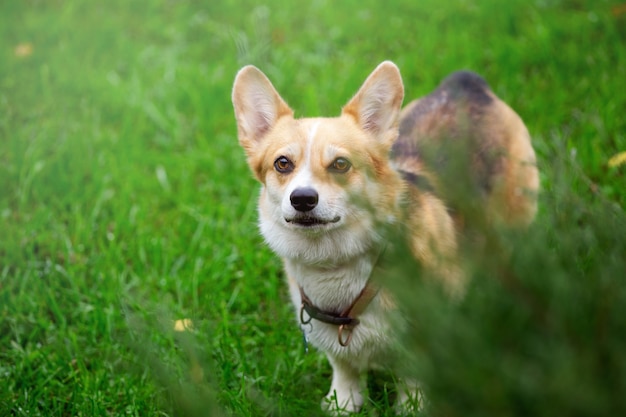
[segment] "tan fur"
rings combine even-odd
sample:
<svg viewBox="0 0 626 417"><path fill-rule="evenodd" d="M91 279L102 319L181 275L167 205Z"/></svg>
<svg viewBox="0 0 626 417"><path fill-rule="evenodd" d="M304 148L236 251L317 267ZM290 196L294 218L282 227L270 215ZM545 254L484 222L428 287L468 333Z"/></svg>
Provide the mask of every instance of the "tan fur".
<svg viewBox="0 0 626 417"><path fill-rule="evenodd" d="M517 227L529 224L535 214L538 176L529 134L519 116L495 95L481 78L469 72L458 72L449 77L431 94L400 109L404 93L399 70L392 62L384 62L369 76L356 94L343 108L340 117L294 119L292 111L263 74L252 66L244 67L237 75L233 89L233 100L240 142L246 153L251 170L262 185L259 203L260 229L268 244L283 260L293 303L299 319L302 292L320 309L331 312L345 311L354 302L375 273L375 267L386 244L383 238L385 226L402 224L407 230L407 244L422 267L441 279L452 292L461 293L463 286L463 274L457 258L458 238L468 220L454 210L468 198L491 224ZM391 340L387 312L396 306L388 293L381 291L358 317L360 323L349 330L352 341L345 348L337 340L337 326L315 320L302 328L310 342L326 353L333 368L333 381L323 407L334 413L357 411L363 402L363 393L359 383L359 374L384 357ZM460 191L470 191L462 199L455 194ZM400 400L403 408L410 398L404 396ZM406 386L415 387L414 381L407 381Z"/></svg>
<svg viewBox="0 0 626 417"><path fill-rule="evenodd" d="M529 133L521 119L511 108L502 101L498 101L493 111L489 114L488 125L496 126L501 132L505 152L508 157L500 182L486 205L490 215L511 226L526 226L532 222L537 211L536 196L539 186L539 178L534 151L531 144Z"/></svg>

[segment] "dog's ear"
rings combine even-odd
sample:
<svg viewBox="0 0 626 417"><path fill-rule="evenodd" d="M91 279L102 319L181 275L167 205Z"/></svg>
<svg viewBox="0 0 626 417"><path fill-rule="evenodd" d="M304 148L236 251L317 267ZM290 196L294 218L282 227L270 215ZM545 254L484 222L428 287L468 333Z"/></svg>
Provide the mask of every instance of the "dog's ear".
<svg viewBox="0 0 626 417"><path fill-rule="evenodd" d="M293 112L280 96L267 77L258 69L251 64L242 68L238 73L235 79L232 94L232 100L238 127L239 141L248 154L263 137L275 124L278 119L286 115L293 116Z"/></svg>
<svg viewBox="0 0 626 417"><path fill-rule="evenodd" d="M344 106L342 113L349 115L354 118L361 128L384 140L391 140L395 139L395 130L398 124L398 120L404 94L404 90L400 72L396 65L388 60L378 66L370 75L353 98ZM389 135L391 130L394 135Z"/></svg>

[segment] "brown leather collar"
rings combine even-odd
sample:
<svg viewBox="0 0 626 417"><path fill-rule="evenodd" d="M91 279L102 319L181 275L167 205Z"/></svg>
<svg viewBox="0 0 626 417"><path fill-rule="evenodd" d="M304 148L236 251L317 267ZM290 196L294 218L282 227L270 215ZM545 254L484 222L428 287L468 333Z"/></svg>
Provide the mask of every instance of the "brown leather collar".
<svg viewBox="0 0 626 417"><path fill-rule="evenodd" d="M302 325L309 324L313 318L324 323L340 326L338 328L338 340L341 346L346 346L350 343L352 336L352 331L359 323L358 316L363 313L370 303L378 293L380 288L371 282L368 282L359 294L347 309L339 313L330 311L325 311L315 306L305 293L301 285L299 288L302 302L300 312L300 321ZM344 338L343 332L348 331L348 335ZM305 310L309 318L305 319L304 314Z"/></svg>

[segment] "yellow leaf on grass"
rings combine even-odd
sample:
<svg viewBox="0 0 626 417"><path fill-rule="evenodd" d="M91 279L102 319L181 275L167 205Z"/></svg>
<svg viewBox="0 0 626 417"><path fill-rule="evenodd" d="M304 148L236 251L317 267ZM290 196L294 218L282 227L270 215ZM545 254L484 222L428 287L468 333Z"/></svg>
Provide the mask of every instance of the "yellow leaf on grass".
<svg viewBox="0 0 626 417"><path fill-rule="evenodd" d="M21 43L17 45L14 49L14 53L16 57L22 58L30 56L33 52L34 48L32 44L33 43L24 42L26 43Z"/></svg>
<svg viewBox="0 0 626 417"><path fill-rule="evenodd" d="M190 330L193 328L193 324L191 320L189 319L180 319L175 321L174 326L174 330L178 332L182 332L185 331Z"/></svg>
<svg viewBox="0 0 626 417"><path fill-rule="evenodd" d="M609 167L616 167L626 163L626 151L617 154L610 158L608 162Z"/></svg>

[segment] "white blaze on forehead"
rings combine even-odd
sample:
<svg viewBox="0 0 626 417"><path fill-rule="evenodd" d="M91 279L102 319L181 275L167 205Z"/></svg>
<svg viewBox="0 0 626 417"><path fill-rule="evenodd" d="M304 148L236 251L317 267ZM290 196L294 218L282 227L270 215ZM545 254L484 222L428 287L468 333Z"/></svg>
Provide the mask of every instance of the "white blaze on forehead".
<svg viewBox="0 0 626 417"><path fill-rule="evenodd" d="M298 188L313 187L313 178L311 166L311 161L315 136L317 132L319 124L319 121L313 121L304 126L306 130L306 141L302 157L302 161L296 174L288 186L287 195L289 195L294 190Z"/></svg>
<svg viewBox="0 0 626 417"><path fill-rule="evenodd" d="M293 182L296 183L296 188L299 187L311 186L312 178L312 164L311 164L314 141L315 136L317 132L319 124L319 121L314 121L308 128L305 151L303 157L303 165L300 171L297 180Z"/></svg>
<svg viewBox="0 0 626 417"><path fill-rule="evenodd" d="M310 168L310 163L313 145L315 136L317 132L319 125L320 121L315 121L309 128L307 136L307 140L304 158L306 166Z"/></svg>

